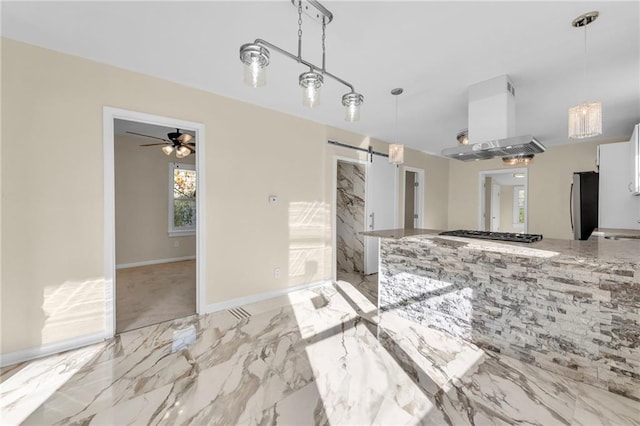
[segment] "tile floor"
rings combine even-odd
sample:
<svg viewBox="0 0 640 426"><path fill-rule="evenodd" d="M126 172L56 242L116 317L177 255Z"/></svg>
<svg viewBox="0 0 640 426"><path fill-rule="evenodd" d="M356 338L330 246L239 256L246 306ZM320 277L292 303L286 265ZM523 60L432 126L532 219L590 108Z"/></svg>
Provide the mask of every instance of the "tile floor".
<svg viewBox="0 0 640 426"><path fill-rule="evenodd" d="M122 332L194 314L196 310L196 260L191 260L121 269L116 270L116 332Z"/></svg>
<svg viewBox="0 0 640 426"><path fill-rule="evenodd" d="M388 312L379 318L374 305L350 284L340 281L334 284L243 307L250 317L239 318L225 311L199 317L193 316L123 333L111 341L5 369L0 373L0 424L143 424L321 424L342 425L393 424L478 425L482 424L585 425L607 424L640 425L640 403L483 350L444 333L415 324Z"/></svg>
<svg viewBox="0 0 640 426"><path fill-rule="evenodd" d="M344 281L352 284L357 289L366 296L369 301L375 305L378 305L378 274L364 275L357 272L350 272L338 271L337 276L338 280Z"/></svg>

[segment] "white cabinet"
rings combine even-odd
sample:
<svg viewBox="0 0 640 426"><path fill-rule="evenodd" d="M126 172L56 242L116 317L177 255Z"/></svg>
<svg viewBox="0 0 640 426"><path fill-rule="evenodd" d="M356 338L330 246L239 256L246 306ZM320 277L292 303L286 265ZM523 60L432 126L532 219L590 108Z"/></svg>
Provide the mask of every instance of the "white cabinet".
<svg viewBox="0 0 640 426"><path fill-rule="evenodd" d="M630 193L631 184L629 180L631 164L629 160L629 142L622 142L599 145L599 152L599 215L598 222L599 228L633 229L640 228L638 220L640 197L634 196Z"/></svg>
<svg viewBox="0 0 640 426"><path fill-rule="evenodd" d="M639 131L640 124L635 126L632 136L630 140L630 146L631 156L630 154L631 162L631 173L630 184L629 188L634 195L640 195L640 129Z"/></svg>

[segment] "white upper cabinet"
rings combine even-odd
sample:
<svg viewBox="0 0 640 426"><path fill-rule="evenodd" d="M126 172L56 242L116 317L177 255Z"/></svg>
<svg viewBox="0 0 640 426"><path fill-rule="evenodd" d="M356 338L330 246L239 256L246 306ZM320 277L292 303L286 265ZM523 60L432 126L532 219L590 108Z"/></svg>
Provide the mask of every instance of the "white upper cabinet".
<svg viewBox="0 0 640 426"><path fill-rule="evenodd" d="M629 141L599 145L599 193L598 197L599 213L598 223L600 228L629 229L640 229L639 218L640 198L632 195L630 177L631 162L629 160Z"/></svg>

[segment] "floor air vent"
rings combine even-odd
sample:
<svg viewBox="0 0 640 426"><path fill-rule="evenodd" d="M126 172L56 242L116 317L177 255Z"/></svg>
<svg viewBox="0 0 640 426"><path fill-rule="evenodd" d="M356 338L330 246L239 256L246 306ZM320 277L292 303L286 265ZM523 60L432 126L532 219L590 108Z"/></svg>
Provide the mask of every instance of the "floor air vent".
<svg viewBox="0 0 640 426"><path fill-rule="evenodd" d="M237 307L237 308L228 309L227 311L233 316L237 319L242 319L251 317L251 314L241 307Z"/></svg>

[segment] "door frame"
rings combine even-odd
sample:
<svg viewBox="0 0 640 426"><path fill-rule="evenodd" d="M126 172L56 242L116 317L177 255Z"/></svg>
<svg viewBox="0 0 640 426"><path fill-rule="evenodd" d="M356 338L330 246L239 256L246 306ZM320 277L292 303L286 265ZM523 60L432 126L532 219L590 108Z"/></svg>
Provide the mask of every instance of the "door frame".
<svg viewBox="0 0 640 426"><path fill-rule="evenodd" d="M104 167L104 255L105 309L105 339L114 337L116 329L116 285L115 272L116 268L115 255L115 161L114 120L118 119L194 131L198 147L196 154L196 183L198 190L196 213L196 314L205 312L206 291L205 232L206 218L205 211L206 201L204 156L205 148L205 124L107 106L103 106L103 145Z"/></svg>
<svg viewBox="0 0 640 426"><path fill-rule="evenodd" d="M479 171L478 188L477 196L478 194L478 230L484 229L484 216L486 207L485 204L484 181L488 175L503 174L524 173L524 177L521 186L524 186L525 194L525 221L522 233L528 233L528 215L529 201L528 178L528 167L523 167L521 168L514 168L490 170Z"/></svg>
<svg viewBox="0 0 640 426"><path fill-rule="evenodd" d="M420 168L405 166L404 165L402 174L403 190L401 193L401 197L403 209L402 223L406 229L406 225L404 222L406 203L405 197L406 191L405 184L406 186L406 173L407 171L416 173L416 177L419 184L420 191L417 192L417 208L419 212L419 219L416 228L424 228L424 200L425 178L425 170Z"/></svg>
<svg viewBox="0 0 640 426"><path fill-rule="evenodd" d="M367 187L366 183L367 179L367 161L356 158L334 155L333 158L333 177L332 198L333 202L332 215L332 266L333 272L332 277L333 281L337 281L337 222L336 218L337 214L337 167L339 161L364 165L365 173L365 205L363 221L366 231L366 215L367 191ZM363 242L363 251L366 250Z"/></svg>

